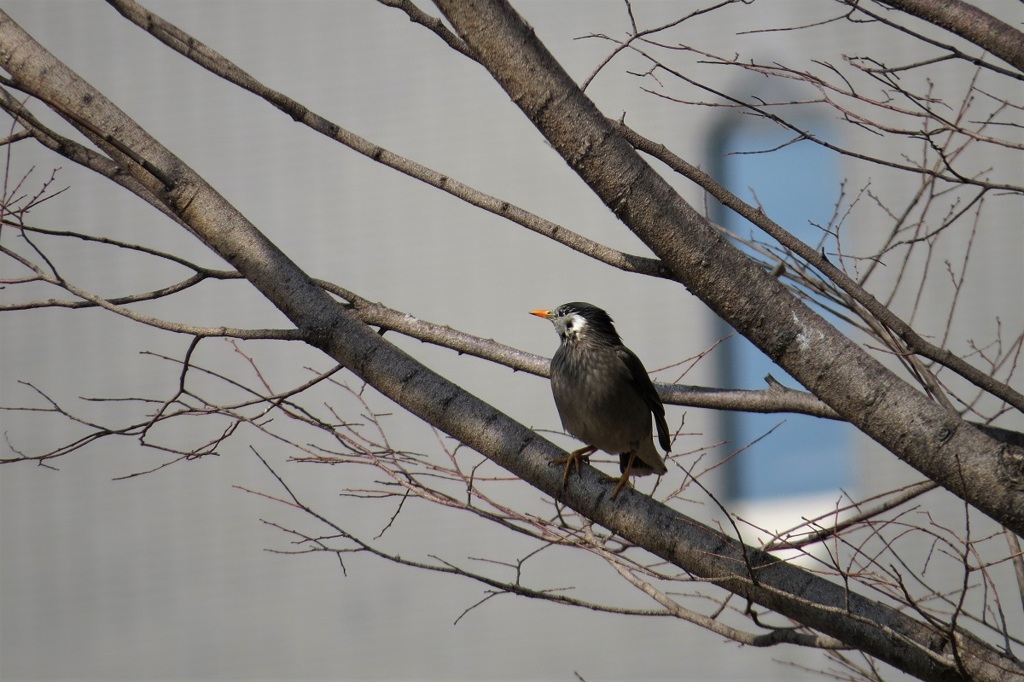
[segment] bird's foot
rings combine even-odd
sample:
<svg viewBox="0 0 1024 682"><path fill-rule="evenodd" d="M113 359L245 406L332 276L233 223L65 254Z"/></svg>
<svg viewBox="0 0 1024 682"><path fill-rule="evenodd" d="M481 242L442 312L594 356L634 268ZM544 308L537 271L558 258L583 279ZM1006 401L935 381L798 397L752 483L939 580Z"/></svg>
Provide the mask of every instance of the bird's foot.
<svg viewBox="0 0 1024 682"><path fill-rule="evenodd" d="M635 449L628 453L628 457L620 478L612 493L611 498L612 500L616 499L617 495L623 487L629 484L629 480L637 455Z"/></svg>
<svg viewBox="0 0 1024 682"><path fill-rule="evenodd" d="M589 455L597 449L593 446L587 446L568 453L568 457L552 460L552 464L565 464L562 481L563 487L566 485L571 467L575 466L576 472L578 476L580 472L580 461L589 462Z"/></svg>
<svg viewBox="0 0 1024 682"><path fill-rule="evenodd" d="M622 474L617 483L611 495L611 499L614 500L622 488L628 485L630 485L629 482L630 475L628 471Z"/></svg>

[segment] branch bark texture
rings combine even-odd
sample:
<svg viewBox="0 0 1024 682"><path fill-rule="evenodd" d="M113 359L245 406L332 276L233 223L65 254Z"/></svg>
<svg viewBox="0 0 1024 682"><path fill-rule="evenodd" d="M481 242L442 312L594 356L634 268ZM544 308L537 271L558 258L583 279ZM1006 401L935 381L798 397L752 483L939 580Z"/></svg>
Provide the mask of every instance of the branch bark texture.
<svg viewBox="0 0 1024 682"><path fill-rule="evenodd" d="M961 0L884 0L883 3L945 29L962 38L969 41L1024 72L1024 35L1020 31L976 7Z"/></svg>
<svg viewBox="0 0 1024 682"><path fill-rule="evenodd" d="M644 241L685 286L830 407L911 466L1019 534L1024 534L1024 449L998 442L908 385L799 300L781 284L725 240L708 220L681 198L633 149L570 78L518 14L502 0L471 2L440 0L436 3L475 55L564 159L619 218Z"/></svg>
<svg viewBox="0 0 1024 682"><path fill-rule="evenodd" d="M732 539L631 489L612 502L603 475L587 466L568 489L561 486L561 469L549 465L562 452L540 436L428 369L392 345L324 291L198 175L103 96L31 38L5 14L0 11L0 64L18 85L64 116L144 185L210 247L248 279L304 333L311 342L389 398L575 510L690 573L832 635L921 678L931 680L1001 680L1024 675L1024 664L959 629L940 629ZM632 196L623 196L617 203L630 219L637 209ZM630 163L622 179L635 179L636 163ZM677 258L674 250L659 243L659 249ZM124 148L133 150L133 157L121 153ZM778 352L785 356L787 343Z"/></svg>

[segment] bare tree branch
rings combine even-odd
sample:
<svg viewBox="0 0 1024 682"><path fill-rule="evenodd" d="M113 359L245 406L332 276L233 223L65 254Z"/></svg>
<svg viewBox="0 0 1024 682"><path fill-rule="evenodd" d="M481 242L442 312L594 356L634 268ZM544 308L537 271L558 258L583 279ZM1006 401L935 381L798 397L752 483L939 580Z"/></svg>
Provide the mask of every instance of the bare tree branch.
<svg viewBox="0 0 1024 682"><path fill-rule="evenodd" d="M682 200L670 186L637 156L631 145L619 136L514 12L504 3L494 2L472 10L438 3L445 15L502 87L588 185L671 269L675 277L788 372L849 421L931 479L1017 531L1024 532L1024 450L998 444L944 408L933 403L897 377L794 297L787 289L722 238L712 224ZM513 53L505 47L509 39L521 47ZM775 321L770 325L763 324L767 314Z"/></svg>
<svg viewBox="0 0 1024 682"><path fill-rule="evenodd" d="M873 675L873 662L860 669L840 652L853 647L924 679L1003 680L1024 675L998 594L975 607L967 596L993 587L992 572L1000 562L1020 560L1011 531L1024 529L1024 454L1019 433L971 424L956 414L936 369L908 356L905 364L940 405L893 375L808 309L776 275L732 250L717 230L650 173L623 135L587 101L514 12L501 2L469 4L438 2L459 35L405 2L389 2L486 67L588 184L660 257L640 260L574 236L353 136L261 84L199 42L147 12L132 19L196 61L373 159L516 221L618 268L682 281L816 394L785 388L771 380L766 391L723 391L684 386L659 386L666 401L729 409L790 410L850 421L932 479L876 507L853 502L851 519L815 517L807 523L822 554L805 552L826 577L743 543L747 522L737 519L696 479L699 460L684 470L693 477L660 498L678 503L691 483L724 512L723 533L632 489L611 502L605 478L586 465L568 487L550 462L564 452L403 353L384 338L392 331L544 376L546 360L372 303L340 286L311 279L198 175L0 12L0 63L12 76L5 84L40 99L100 148L99 155L47 131L12 96L0 103L39 142L125 184L183 224L235 270L210 270L155 250L110 240L95 243L169 259L195 274L164 288L108 299L68 283L32 235L84 239L71 231L44 231L7 220L25 238L25 254L4 246L4 255L25 268L33 282L59 287L86 303L155 327L194 335L177 366L177 384L166 398L131 400L148 411L144 419L113 428L82 419L36 388L47 405L39 410L71 419L92 431L83 439L36 458L41 463L107 436L131 436L177 460L213 454L242 427L252 427L300 451L297 461L321 464L360 463L384 475L375 487L351 486L343 495L396 505L378 537L368 542L304 504L260 455L287 495L269 496L328 526L327 536L272 523L295 539L298 550L333 553L364 552L398 564L462 576L489 587L480 604L503 592L619 614L675 616L750 646L789 644L825 649L865 676ZM277 389L241 345L233 347L254 378L248 384L195 363L195 350L207 335L254 333L170 323L130 311L126 304L183 291L198 279L246 279L294 323L296 329L263 331L316 346L338 364L282 391ZM514 579L501 579L439 556L420 561L387 551L377 543L403 508L418 501L465 511L541 544L516 562L480 561L514 571ZM460 442L453 447L441 438L442 462L393 449L368 404L363 412L377 436L362 432L330 404L310 408L298 399L318 386L346 388L333 378L343 367L419 418ZM659 609L622 608L523 583L521 565L549 547L573 547L611 564L622 579L658 603ZM963 529L934 524L924 529L896 506L939 484L1006 525L1013 556L986 557L978 547L1003 534L974 530L966 503ZM814 291L819 282L839 311L853 309L892 354L917 352L878 316L852 306L853 293L828 287L830 260L812 249L792 280ZM514 478L489 472L490 460L558 501L545 519L512 509L490 493L491 486L519 484ZM918 540L923 531L936 561L953 562L961 579L952 589L905 565L897 546L905 535ZM165 445L149 437L157 424L201 413L223 420L193 448ZM687 607L671 586L687 584L721 589L724 595L711 616ZM316 430L320 443L295 443L275 432L270 412ZM215 378L243 393L239 400L212 401L194 388L196 373ZM976 362L1013 365L1021 353L1018 345L978 353ZM746 619L766 633L747 632L719 617L724 613ZM762 606L795 622L795 627L766 625ZM959 148L939 146L940 162L951 168ZM1002 637L1002 644L982 641L968 626ZM128 16L140 8L132 2L109 0ZM963 280L953 264L946 267L955 287ZM35 300L26 307L75 303ZM8 143L28 138L13 132ZM488 457L483 463L468 448Z"/></svg>
<svg viewBox="0 0 1024 682"><path fill-rule="evenodd" d="M761 211L740 200L705 172L673 154L664 147L645 138L623 124L615 122L617 131L636 148L662 161L681 174L695 182L726 206L759 227L783 246L797 254L837 285L852 299L865 308L878 322L894 332L909 352L916 353L950 368L976 385L1008 402L1019 410L1024 411L1024 396L1010 386L979 370L948 350L929 343L918 334L904 321L882 304L823 254L796 238Z"/></svg>
<svg viewBox="0 0 1024 682"><path fill-rule="evenodd" d="M940 2L925 0L884 0L883 4L888 5L943 28L999 57L1024 73L1024 34L1011 26L976 7L960 0L944 0ZM856 6L856 1L847 3Z"/></svg>
<svg viewBox="0 0 1024 682"><path fill-rule="evenodd" d="M444 174L405 158L355 134L324 118L283 94L267 87L218 53L155 14L144 9L132 0L106 0L122 15L173 49L208 70L258 96L289 115L295 120L369 158L452 195L468 203L500 216L590 257L627 272L634 272L665 278L668 272L657 260L624 253L584 237L564 227L548 221L506 201L483 193Z"/></svg>

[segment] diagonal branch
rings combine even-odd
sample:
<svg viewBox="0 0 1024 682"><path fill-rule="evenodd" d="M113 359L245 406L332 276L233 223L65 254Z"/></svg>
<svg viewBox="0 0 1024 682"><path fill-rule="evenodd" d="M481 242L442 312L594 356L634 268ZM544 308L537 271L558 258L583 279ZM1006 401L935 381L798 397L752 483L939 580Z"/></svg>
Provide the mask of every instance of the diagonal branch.
<svg viewBox="0 0 1024 682"><path fill-rule="evenodd" d="M885 4L947 30L964 39L971 42L1024 72L1024 35L1012 26L968 3L961 0L945 0L938 2L931 0L881 0ZM849 0L843 0L853 4L858 4Z"/></svg>
<svg viewBox="0 0 1024 682"><path fill-rule="evenodd" d="M646 138L619 122L614 122L616 130L636 148L660 160L677 172L698 184L723 204L757 226L783 246L797 254L832 281L883 325L894 332L906 345L907 349L949 368L977 386L991 393L1024 412L1024 395L973 366L948 350L929 343L906 323L833 263L823 254L798 239L772 220L762 211L743 202L705 172L675 155L664 146Z"/></svg>
<svg viewBox="0 0 1024 682"><path fill-rule="evenodd" d="M90 122L86 131L101 148L116 152L106 137L116 130L119 144L145 153L146 165L128 164L129 172L156 190L159 198L209 246L247 278L323 351L389 398L580 513L689 572L877 656L926 679L957 679L969 673L980 680L1005 679L1006 674L1024 674L1024 664L960 630L941 630L735 540L630 489L613 502L603 476L587 465L574 485L563 490L560 472L549 464L562 452L530 430L413 360L358 319L323 290L196 173L142 130L136 123L21 30L6 14L0 11L0 64L23 86L63 114ZM147 175L150 167L160 169L159 183Z"/></svg>
<svg viewBox="0 0 1024 682"><path fill-rule="evenodd" d="M625 253L608 247L540 217L507 201L485 194L449 176L403 157L341 127L280 92L269 88L214 50L132 0L106 0L123 16L173 49L216 75L256 95L313 130L377 162L423 182L477 207L500 216L599 261L625 271L660 277L668 276L665 268L655 259Z"/></svg>
<svg viewBox="0 0 1024 682"><path fill-rule="evenodd" d="M794 296L792 292L728 242L709 221L690 205L638 155L581 91L525 23L507 4L496 1L470 6L438 1L438 6L496 80L545 137L608 207L661 258L680 282L824 402L895 455L980 510L1018 532L1024 532L1024 449L999 443L903 381Z"/></svg>

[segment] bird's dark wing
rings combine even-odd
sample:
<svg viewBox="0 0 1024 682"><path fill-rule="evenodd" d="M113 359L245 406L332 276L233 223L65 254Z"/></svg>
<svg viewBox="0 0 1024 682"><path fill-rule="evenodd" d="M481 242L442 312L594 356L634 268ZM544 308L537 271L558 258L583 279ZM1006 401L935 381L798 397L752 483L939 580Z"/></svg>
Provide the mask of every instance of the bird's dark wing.
<svg viewBox="0 0 1024 682"><path fill-rule="evenodd" d="M632 384L654 415L660 445L664 451L668 452L671 446L670 437L663 404L640 359L630 350L624 346L620 346L616 351L619 357L628 369L631 376Z"/></svg>

